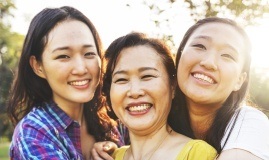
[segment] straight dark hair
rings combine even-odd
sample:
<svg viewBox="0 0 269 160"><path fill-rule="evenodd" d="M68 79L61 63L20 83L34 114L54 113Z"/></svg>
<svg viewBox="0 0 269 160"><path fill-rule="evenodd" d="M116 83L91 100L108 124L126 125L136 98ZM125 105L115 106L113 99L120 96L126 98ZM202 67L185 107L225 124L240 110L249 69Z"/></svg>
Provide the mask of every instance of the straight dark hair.
<svg viewBox="0 0 269 160"><path fill-rule="evenodd" d="M176 57L176 68L178 68L178 64L181 57L182 52L190 36L194 33L196 29L203 25L210 23L220 23L225 24L231 26L241 34L244 40L245 47L244 54L243 52L245 58L242 72L246 72L247 74L246 80L244 82L241 87L239 91L233 91L219 110L217 111L212 124L208 131L206 136L204 140L211 145L216 149L218 153L220 153L228 140L229 136L223 141L225 142L224 146L221 146L221 142L225 133L227 126L234 114L235 116L235 120L228 135L232 132L233 126L235 125L236 119L238 115L240 110L238 109L241 103L244 99L246 95L249 83L249 79L251 59L251 54L250 56L251 48L251 44L249 38L244 30L238 25L233 21L229 19L214 17L209 17L199 21L188 29L183 38L178 49ZM176 119L169 119L169 121L172 121L174 125L171 127L176 131L185 135L192 138L196 138L194 135L193 130L191 129L189 113L185 96L183 92L178 87L176 90L176 95L177 103L179 104L177 109L173 114L177 115Z"/></svg>
<svg viewBox="0 0 269 160"><path fill-rule="evenodd" d="M17 73L14 79L7 105L7 112L14 126L27 114L31 111L34 106L52 99L52 89L46 80L36 75L30 65L29 60L31 56L35 56L38 61L42 61L42 54L47 43L48 39L48 35L55 26L60 23L67 20L77 20L82 22L88 26L93 35L98 54L102 58L102 44L98 33L92 22L82 13L73 7L65 6L58 8L45 8L34 17L31 22L24 42ZM110 132L113 126L113 123L106 113L104 106L104 99L101 93L102 82L101 81L97 88L93 98L91 101L84 104L84 111L83 113L86 120L88 133L94 136L95 140L99 141L104 140L112 140Z"/></svg>

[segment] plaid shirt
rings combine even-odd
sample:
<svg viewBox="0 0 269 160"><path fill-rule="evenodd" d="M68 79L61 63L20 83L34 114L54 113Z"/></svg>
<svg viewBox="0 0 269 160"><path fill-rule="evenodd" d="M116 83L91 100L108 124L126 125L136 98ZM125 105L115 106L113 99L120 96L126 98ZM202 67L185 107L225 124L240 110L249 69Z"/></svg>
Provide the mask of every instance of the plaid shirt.
<svg viewBox="0 0 269 160"><path fill-rule="evenodd" d="M120 136L119 137L119 141L120 141L118 146L120 147L124 145L130 145L129 131L127 127L118 119L117 122L118 126L117 130L118 130Z"/></svg>
<svg viewBox="0 0 269 160"><path fill-rule="evenodd" d="M10 155L11 159L19 160L22 159L48 159L52 160L65 159L83 159L81 148L80 135L80 125L69 117L66 113L61 110L53 101L49 103L43 103L41 107L34 107L32 111L23 118L16 127L14 132L13 137L10 148Z"/></svg>

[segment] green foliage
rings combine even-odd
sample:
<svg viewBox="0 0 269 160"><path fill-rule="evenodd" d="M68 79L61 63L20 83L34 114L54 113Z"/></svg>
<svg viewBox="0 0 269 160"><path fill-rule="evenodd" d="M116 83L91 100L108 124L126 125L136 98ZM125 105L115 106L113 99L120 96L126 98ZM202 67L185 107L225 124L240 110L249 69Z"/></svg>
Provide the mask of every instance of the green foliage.
<svg viewBox="0 0 269 160"><path fill-rule="evenodd" d="M12 16L11 12L10 11L11 9L15 9L16 8L13 2L13 0L1 0L0 5L0 17L1 21L4 17L11 16Z"/></svg>
<svg viewBox="0 0 269 160"><path fill-rule="evenodd" d="M256 104L260 107L264 109L268 116L269 116L269 101L268 97L269 93L269 76L264 74L266 69L263 70L259 69L252 69L251 73L250 90L250 100ZM268 69L267 70L268 72Z"/></svg>
<svg viewBox="0 0 269 160"><path fill-rule="evenodd" d="M231 15L235 18L240 17L243 19L243 23L246 25L247 24L253 24L258 18L262 17L264 13L268 13L269 11L269 2L265 0L254 0L256 1L250 0L223 0L209 1L211 0L202 1L184 0L185 2L189 7L191 15L195 21L196 21L202 18L213 16L227 15L227 14Z"/></svg>
<svg viewBox="0 0 269 160"><path fill-rule="evenodd" d="M176 47L173 40L174 34L167 32L162 34L162 30L171 30L171 25L175 21L181 21L174 18L176 14L175 12L179 11L178 7L181 5L181 7L185 7L188 11L194 22L200 19L207 17L217 16L222 17L226 17L231 18L236 20L243 26L252 25L257 23L257 21L264 17L264 13L269 13L269 1L267 0L213 0L215 1L210 0L206 0L202 1L198 0L186 0L182 1L176 0L161 0L157 1L151 0L152 1L147 0L143 0L143 4L148 7L151 12L151 19L159 30L155 33L159 38L163 38L168 44L173 51L174 51ZM132 7L132 5L130 2L126 5Z"/></svg>
<svg viewBox="0 0 269 160"><path fill-rule="evenodd" d="M3 160L9 160L10 158L9 157L9 153L8 155L9 151L9 143L8 142L2 143L0 141L0 159Z"/></svg>
<svg viewBox="0 0 269 160"><path fill-rule="evenodd" d="M6 136L10 138L12 133L10 132L12 131L5 109L6 104L6 100L8 96L8 92L10 88L12 80L13 80L13 73L18 63L18 59L20 55L24 36L20 35L21 34L11 32L10 27L10 26L7 21L3 21L8 19L6 18L13 15L10 12L10 10L16 8L11 0L2 0L0 3L0 58L0 139L2 136Z"/></svg>

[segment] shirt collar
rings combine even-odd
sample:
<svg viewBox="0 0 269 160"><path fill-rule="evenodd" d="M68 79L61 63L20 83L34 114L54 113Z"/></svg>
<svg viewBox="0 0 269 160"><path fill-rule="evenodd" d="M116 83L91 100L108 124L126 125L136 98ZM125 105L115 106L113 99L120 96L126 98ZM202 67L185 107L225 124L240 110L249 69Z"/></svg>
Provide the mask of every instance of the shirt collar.
<svg viewBox="0 0 269 160"><path fill-rule="evenodd" d="M75 121L65 113L52 99L51 101L43 104L45 109L50 113L53 119L55 119L62 128L67 129L68 127L69 126Z"/></svg>

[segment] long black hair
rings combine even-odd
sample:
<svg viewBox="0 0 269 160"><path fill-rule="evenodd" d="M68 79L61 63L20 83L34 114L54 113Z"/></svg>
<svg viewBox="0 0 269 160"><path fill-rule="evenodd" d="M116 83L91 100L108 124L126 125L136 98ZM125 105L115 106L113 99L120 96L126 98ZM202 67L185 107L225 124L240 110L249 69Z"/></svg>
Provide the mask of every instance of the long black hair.
<svg viewBox="0 0 269 160"><path fill-rule="evenodd" d="M181 57L182 52L188 40L192 34L197 29L201 26L210 23L221 23L226 24L231 26L241 34L244 40L245 47L244 54L245 59L243 68L242 72L246 72L247 76L244 82L241 87L238 91L233 91L219 110L217 111L212 124L207 132L206 136L204 140L214 147L220 153L224 146L221 146L221 143L226 130L228 124L232 117L236 114L238 115L239 111L238 109L241 103L244 99L246 95L249 83L249 78L251 59L251 54L250 56L251 48L250 41L245 31L238 25L233 21L229 19L214 17L209 17L199 21L188 29L183 38L178 49L176 57L176 68L178 68L179 61ZM184 93L178 87L176 90L176 98L179 104L177 110L173 113L177 115L176 119L169 119L173 124L172 128L176 131L185 135L192 138L196 138L194 135L193 130L191 129L189 113ZM224 141L226 143L229 137ZM236 119L232 125L232 127L235 123Z"/></svg>
<svg viewBox="0 0 269 160"><path fill-rule="evenodd" d="M8 114L13 124L16 125L25 115L31 111L34 105L51 100L52 98L52 90L46 79L41 78L35 74L30 65L29 60L31 56L35 56L38 61L42 61L42 54L47 43L49 33L56 25L66 20L70 20L71 19L80 21L87 25L91 31L93 35L98 54L102 58L102 44L98 33L92 22L82 13L73 7L64 6L59 8L45 8L34 17L31 22L24 42L16 76L14 79L9 98L7 108ZM110 140L110 134L105 134L112 129L113 125L112 121L107 115L103 106L104 102L101 92L102 83L101 81L97 88L93 98L91 101L84 104L84 116L86 120L88 132L94 136L97 141L106 140Z"/></svg>

